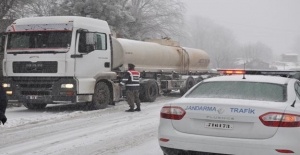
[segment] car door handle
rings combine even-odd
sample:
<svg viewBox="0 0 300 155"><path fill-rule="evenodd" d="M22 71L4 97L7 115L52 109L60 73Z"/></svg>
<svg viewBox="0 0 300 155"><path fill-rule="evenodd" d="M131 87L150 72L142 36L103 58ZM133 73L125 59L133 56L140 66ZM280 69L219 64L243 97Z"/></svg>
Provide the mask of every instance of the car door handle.
<svg viewBox="0 0 300 155"><path fill-rule="evenodd" d="M72 57L70 58L82 58L84 56L81 54L75 54L70 56Z"/></svg>

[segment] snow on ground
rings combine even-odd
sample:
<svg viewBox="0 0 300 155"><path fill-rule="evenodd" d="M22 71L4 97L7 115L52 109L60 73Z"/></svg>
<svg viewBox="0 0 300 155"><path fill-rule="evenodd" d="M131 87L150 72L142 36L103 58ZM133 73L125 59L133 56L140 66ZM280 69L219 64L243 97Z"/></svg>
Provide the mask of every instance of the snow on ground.
<svg viewBox="0 0 300 155"><path fill-rule="evenodd" d="M299 63L300 62L281 62L277 61L279 62L273 62L275 63L271 64L271 66L276 68L278 70L292 70L298 68L300 68Z"/></svg>
<svg viewBox="0 0 300 155"><path fill-rule="evenodd" d="M8 118L8 122L4 126L0 125L0 154L11 155L17 155L21 154L32 155L48 155L57 154L62 155L77 154L108 155L112 154L121 155L157 155L162 153L157 140L157 130L159 122L159 113L161 108L165 102L175 99L177 97L159 97L155 103L142 103L142 112L127 113L123 111L129 108L127 103L123 101L116 104L116 106L110 106L106 109L91 111L82 110L84 106L71 104L67 105L48 106L43 110L35 111L27 109L23 107L18 107L8 108L6 114Z"/></svg>

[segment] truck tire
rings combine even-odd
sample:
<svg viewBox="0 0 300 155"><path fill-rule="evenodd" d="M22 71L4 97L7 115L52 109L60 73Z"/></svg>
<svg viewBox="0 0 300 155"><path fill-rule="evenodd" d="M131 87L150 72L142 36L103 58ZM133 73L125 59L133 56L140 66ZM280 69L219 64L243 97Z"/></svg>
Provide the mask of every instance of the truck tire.
<svg viewBox="0 0 300 155"><path fill-rule="evenodd" d="M95 90L93 96L92 101L89 105L89 109L92 110L105 109L110 102L110 91L108 85L104 82L98 82L95 87Z"/></svg>
<svg viewBox="0 0 300 155"><path fill-rule="evenodd" d="M194 84L196 84L204 80L203 78L199 76L197 79L196 83Z"/></svg>
<svg viewBox="0 0 300 155"><path fill-rule="evenodd" d="M45 108L47 104L39 104L27 103L23 103L24 106L28 109L33 110L44 109Z"/></svg>
<svg viewBox="0 0 300 155"><path fill-rule="evenodd" d="M145 83L141 85L140 96L140 100L143 102L154 102L156 99L158 95L158 87L156 83L156 81L151 79L152 80L150 80Z"/></svg>
<svg viewBox="0 0 300 155"><path fill-rule="evenodd" d="M180 94L183 95L191 88L195 85L195 81L193 77L189 76L191 77L188 77L185 83L185 86L184 87L180 89Z"/></svg>

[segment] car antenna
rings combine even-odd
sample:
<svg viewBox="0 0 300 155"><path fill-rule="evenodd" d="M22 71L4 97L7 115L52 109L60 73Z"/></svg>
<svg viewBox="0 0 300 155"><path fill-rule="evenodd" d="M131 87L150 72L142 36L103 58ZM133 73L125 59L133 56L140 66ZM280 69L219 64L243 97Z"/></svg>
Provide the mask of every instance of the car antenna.
<svg viewBox="0 0 300 155"><path fill-rule="evenodd" d="M241 79L246 79L245 76L245 65L246 63L244 61L244 65L243 78Z"/></svg>
<svg viewBox="0 0 300 155"><path fill-rule="evenodd" d="M292 105L291 106L291 107L295 107L296 99L295 99Z"/></svg>

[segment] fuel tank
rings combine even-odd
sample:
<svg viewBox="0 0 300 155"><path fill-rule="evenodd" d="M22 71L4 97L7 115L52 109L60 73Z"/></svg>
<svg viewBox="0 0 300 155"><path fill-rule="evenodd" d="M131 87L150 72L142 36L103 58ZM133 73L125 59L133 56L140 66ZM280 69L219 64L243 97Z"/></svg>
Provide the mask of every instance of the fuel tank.
<svg viewBox="0 0 300 155"><path fill-rule="evenodd" d="M160 40L138 41L119 38L112 38L113 50L113 70L118 68L122 70L127 70L127 64L131 63L135 65L135 69L141 72L143 71L150 72L172 72L174 71L179 73L198 72L204 72L208 71L208 67L210 59L207 53L199 49L180 47L178 43L168 40Z"/></svg>

